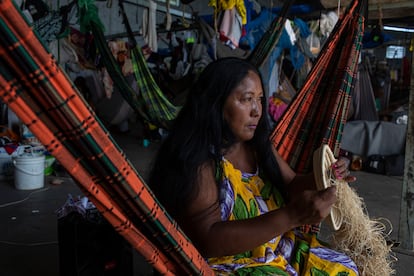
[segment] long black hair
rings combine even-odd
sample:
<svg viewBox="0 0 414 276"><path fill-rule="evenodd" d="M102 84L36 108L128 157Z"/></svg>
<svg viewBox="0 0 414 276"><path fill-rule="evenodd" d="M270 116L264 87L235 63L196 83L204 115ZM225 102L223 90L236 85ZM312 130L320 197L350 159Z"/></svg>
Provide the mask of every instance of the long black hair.
<svg viewBox="0 0 414 276"><path fill-rule="evenodd" d="M223 110L225 102L229 95L241 82L247 75L250 70L260 76L259 71L251 64L243 59L235 58L222 58L211 63L204 69L190 90L187 100L174 122L171 130L159 149L149 176L149 185L161 203L172 216L181 215L185 210L187 202L197 193L198 189L196 182L200 166L209 161L216 162L221 159L222 152L233 144L235 140L234 136L223 117ZM271 150L269 121L264 113L260 119L253 138L249 142L257 155L259 168L265 173L266 177L283 191L283 185L279 167ZM262 106L267 107L266 98L262 96Z"/></svg>

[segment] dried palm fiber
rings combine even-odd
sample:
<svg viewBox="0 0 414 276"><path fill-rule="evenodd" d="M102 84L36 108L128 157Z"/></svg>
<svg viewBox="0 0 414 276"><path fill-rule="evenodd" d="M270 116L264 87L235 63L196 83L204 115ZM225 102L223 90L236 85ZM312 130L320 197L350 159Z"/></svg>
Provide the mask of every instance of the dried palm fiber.
<svg viewBox="0 0 414 276"><path fill-rule="evenodd" d="M314 152L313 160L315 179L318 189L322 189L334 185L337 187L337 201L334 205L329 216L329 220L335 232L331 235L331 241L333 248L346 254L355 262L361 276L370 276L379 275L383 276L395 274L391 266L392 261L391 246L387 244L385 237L388 233L385 233L386 228L384 224L378 220L370 219L367 213L363 199L348 185L346 181L336 179L332 171L332 165L336 160L328 145L324 144Z"/></svg>
<svg viewBox="0 0 414 276"><path fill-rule="evenodd" d="M80 188L118 233L122 236L162 275L215 275L207 263L176 223L159 203L119 146L96 116L93 110L87 103L34 31L28 24L14 1L0 1L0 98L9 107L68 172Z"/></svg>

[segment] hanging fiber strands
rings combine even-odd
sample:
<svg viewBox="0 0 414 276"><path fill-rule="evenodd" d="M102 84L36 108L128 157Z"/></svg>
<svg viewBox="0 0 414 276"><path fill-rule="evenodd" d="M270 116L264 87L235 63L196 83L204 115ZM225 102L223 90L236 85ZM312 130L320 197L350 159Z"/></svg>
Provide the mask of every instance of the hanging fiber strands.
<svg viewBox="0 0 414 276"><path fill-rule="evenodd" d="M91 31L94 37L95 42L100 54L102 55L102 60L110 76L124 98L139 115L146 121L163 128L168 128L169 122L174 119L180 109L170 103L156 83L149 70L141 51L135 43L132 49L133 57L133 66L137 81L139 91L134 91L128 83L115 59L112 54L109 48L103 33L103 28L98 16L90 13L96 9L93 3L91 4L80 5L81 14L81 32Z"/></svg>
<svg viewBox="0 0 414 276"><path fill-rule="evenodd" d="M13 1L0 1L0 97L57 160L62 164L85 194L114 228L158 271L164 275L214 275L202 257L177 225L159 204L140 176L80 94L30 27Z"/></svg>
<svg viewBox="0 0 414 276"><path fill-rule="evenodd" d="M327 144L334 150L335 155L339 154L339 149L342 132L347 116L350 103L350 94L354 85L354 81L358 66L358 61L362 39L364 18L361 14L365 5L366 0L354 0L340 19L317 59L303 86L297 93L286 111L279 120L272 135L271 140L283 158L299 173L309 172L312 168L312 154L322 143Z"/></svg>
<svg viewBox="0 0 414 276"><path fill-rule="evenodd" d="M365 205L363 199L359 197L355 190L350 187L346 181L336 179L332 171L332 164L336 161L330 148L325 143L316 150L313 156L313 161L316 184L320 190L332 186L337 186L337 201L333 207L330 214L331 224L336 231L331 235L332 243L335 249L344 253L350 257L355 263L361 276L383 275L386 276L393 275L394 271L391 266L392 261L391 250L391 245L388 245L385 236L385 225L378 220L371 219L366 212Z"/></svg>

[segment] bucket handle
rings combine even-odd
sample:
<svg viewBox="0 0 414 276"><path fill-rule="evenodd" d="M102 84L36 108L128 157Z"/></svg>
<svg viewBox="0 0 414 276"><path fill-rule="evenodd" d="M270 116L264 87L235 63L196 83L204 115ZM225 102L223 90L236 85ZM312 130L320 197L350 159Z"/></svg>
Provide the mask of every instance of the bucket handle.
<svg viewBox="0 0 414 276"><path fill-rule="evenodd" d="M16 160L13 160L13 162L15 169L16 171L16 169L24 173L29 175L36 176L44 172L43 171L42 169L39 173L36 173L20 168L17 166L16 165Z"/></svg>
<svg viewBox="0 0 414 276"><path fill-rule="evenodd" d="M27 149L32 148L29 146L20 146L22 147L18 147L15 153L16 156L22 155L25 151ZM33 154L33 152L31 149L31 153Z"/></svg>
<svg viewBox="0 0 414 276"><path fill-rule="evenodd" d="M29 145L22 147L20 151L21 152L18 152L17 156L18 156L24 153L29 153L33 156L31 157L35 157L34 150L36 148Z"/></svg>
<svg viewBox="0 0 414 276"><path fill-rule="evenodd" d="M13 159L12 161L15 168L16 169L20 171L29 175L35 176L41 174L39 173L43 173L43 169L42 171L38 173L33 173L35 172L28 171L22 168L20 168L17 166L16 165L16 159ZM31 146L23 146L17 156L21 155L22 153L26 152L26 149L29 149L29 153L34 157L35 156L33 151L33 147Z"/></svg>

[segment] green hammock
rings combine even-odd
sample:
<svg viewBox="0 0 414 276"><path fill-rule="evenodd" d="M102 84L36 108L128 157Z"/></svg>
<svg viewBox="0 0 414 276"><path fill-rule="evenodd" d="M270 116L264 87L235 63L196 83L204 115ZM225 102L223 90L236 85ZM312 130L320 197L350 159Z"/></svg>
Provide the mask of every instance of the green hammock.
<svg viewBox="0 0 414 276"><path fill-rule="evenodd" d="M133 68L139 90L138 93L131 88L111 52L103 33L103 27L97 14L95 5L88 0L83 3L79 3L81 28L81 32L91 31L94 37L95 42L100 54L102 55L102 61L114 83L124 98L137 113L146 121L159 127L168 128L170 123L176 116L179 110L179 107L174 106L165 96L155 81L148 67L141 50L136 43L133 43L132 54ZM119 1L123 11L122 1Z"/></svg>
<svg viewBox="0 0 414 276"><path fill-rule="evenodd" d="M107 71L124 98L131 106L143 119L160 127L168 128L171 121L175 118L179 111L180 107L174 106L165 96L153 77L149 69L141 50L138 46L128 21L124 8L122 0L119 1L119 6L132 48L132 55L133 67L140 94L139 95L132 89L123 75L115 59L111 53L103 34L103 26L98 16L96 8L91 1L84 1L79 1L81 29L84 32L90 30L94 36L95 41ZM285 2L279 17L274 20L267 31L251 54L247 57L253 64L259 68L266 60L270 53L277 43L282 32L287 13L293 1Z"/></svg>
<svg viewBox="0 0 414 276"><path fill-rule="evenodd" d="M134 36L124 9L123 1L119 0L119 5L124 24L128 34L129 41L132 46L132 54L133 68L137 83L142 95L142 97L145 102L145 106L149 107L148 112L151 118L158 120L158 124L167 128L169 127L169 123L175 118L180 108L180 107L175 106L167 99L154 79L152 74L149 69L147 63L137 42Z"/></svg>

